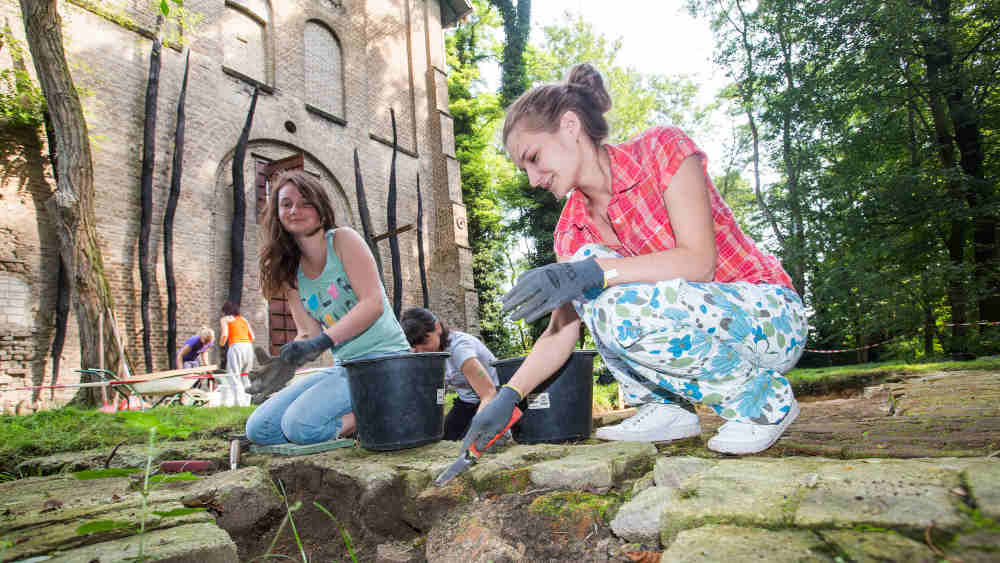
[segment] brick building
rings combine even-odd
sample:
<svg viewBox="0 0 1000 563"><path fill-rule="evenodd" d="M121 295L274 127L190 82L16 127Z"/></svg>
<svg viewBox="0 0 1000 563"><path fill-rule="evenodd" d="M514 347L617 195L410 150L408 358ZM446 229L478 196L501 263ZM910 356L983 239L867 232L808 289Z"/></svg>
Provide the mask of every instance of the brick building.
<svg viewBox="0 0 1000 563"><path fill-rule="evenodd" d="M190 50L182 190L174 224L174 259L178 298L178 344L205 325L217 330L219 313L229 289L233 154L256 86L259 94L245 166L247 204L243 312L262 341L280 341L286 321L260 295L257 268L259 195L267 191L259 173L274 161L302 154L304 167L328 185L339 224L362 230L355 192L353 153L357 148L375 233L384 233L392 135L390 108L395 112L400 150L397 157L397 225L416 223L416 179L419 174L423 205L424 249L432 307L453 326L477 332L476 300L447 92L443 29L471 10L465 0L186 0L183 7L201 21L183 27L184 43ZM154 0L70 0L61 2L67 56L84 106L93 146L97 223L107 276L114 292L119 329L139 373L144 372L138 255L140 183L145 95L153 37L176 38L180 28L173 22L161 24ZM51 384L50 350L55 326L57 243L44 203L54 188L42 133L0 132L0 338L0 387ZM167 369L167 296L163 258L163 216L169 188L176 112L184 69L184 49L164 47L159 88L150 250L153 276L150 311L154 370ZM416 229L400 234L404 307L422 302ZM71 312L58 383L74 383L80 362L76 318ZM21 401L64 403L76 392L70 389L40 394L13 392L0 394L7 410ZM17 0L0 0L0 17L8 21L15 37L25 42ZM393 285L387 240L379 244L390 299ZM0 50L0 69L13 65L9 48Z"/></svg>

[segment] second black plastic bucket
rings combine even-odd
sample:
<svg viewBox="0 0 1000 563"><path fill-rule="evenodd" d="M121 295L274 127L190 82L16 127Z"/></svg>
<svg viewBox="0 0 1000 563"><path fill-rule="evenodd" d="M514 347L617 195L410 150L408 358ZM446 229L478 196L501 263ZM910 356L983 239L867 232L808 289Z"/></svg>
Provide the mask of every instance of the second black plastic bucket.
<svg viewBox="0 0 1000 563"><path fill-rule="evenodd" d="M350 392L356 418L360 445L367 450L384 451L412 448L442 440L443 435L444 385L445 359L451 355L445 351L424 353L408 353L368 359L351 360L343 363L348 375Z"/></svg>
<svg viewBox="0 0 1000 563"><path fill-rule="evenodd" d="M589 439L592 429L593 376L593 358L598 353L594 350L575 350L567 361L558 371L528 394L527 398L519 404L524 414L521 420L511 428L515 440L520 444L554 443ZM507 383L522 364L525 357L518 357L491 362L496 368L501 385Z"/></svg>

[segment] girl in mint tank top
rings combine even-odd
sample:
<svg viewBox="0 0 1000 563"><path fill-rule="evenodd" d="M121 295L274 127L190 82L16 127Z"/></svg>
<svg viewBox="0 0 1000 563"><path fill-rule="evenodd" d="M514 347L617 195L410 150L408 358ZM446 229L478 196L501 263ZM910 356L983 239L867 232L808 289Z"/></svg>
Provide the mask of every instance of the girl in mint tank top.
<svg viewBox="0 0 1000 563"><path fill-rule="evenodd" d="M328 349L333 354L333 366L300 379L270 397L253 412L247 422L247 436L253 442L266 445L290 442L302 444L317 443L353 433L355 422L345 370L340 362L352 359L409 352L409 344L391 309L372 254L361 236L349 227L336 227L333 210L325 190L317 180L300 169L281 172L272 184L278 188L272 194L265 219L267 236L260 259L260 277L262 290L266 298L285 297L297 329L297 338L281 348L280 359L297 367L317 359Z"/></svg>

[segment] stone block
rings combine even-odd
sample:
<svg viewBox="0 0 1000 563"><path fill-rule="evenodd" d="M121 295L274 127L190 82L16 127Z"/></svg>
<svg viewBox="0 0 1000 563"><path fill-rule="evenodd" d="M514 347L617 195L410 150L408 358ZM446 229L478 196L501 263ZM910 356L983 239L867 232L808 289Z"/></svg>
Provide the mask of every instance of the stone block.
<svg viewBox="0 0 1000 563"><path fill-rule="evenodd" d="M662 561L680 562L765 561L777 563L808 561L835 561L828 553L828 547L812 532L792 530L770 530L721 525L708 525L681 532L662 557Z"/></svg>
<svg viewBox="0 0 1000 563"><path fill-rule="evenodd" d="M197 561L201 563L230 563L238 560L236 545L227 533L212 523L197 523L146 532L144 539L146 557L153 553L152 560L171 561ZM105 563L113 563L135 561L139 553L139 540L137 535L61 552L57 560L67 563L90 563L94 561Z"/></svg>
<svg viewBox="0 0 1000 563"><path fill-rule="evenodd" d="M805 491L795 513L795 521L798 525L823 527L852 526L858 522L880 527L906 527L924 529L931 525L946 529L958 526L961 522L961 517L954 504L955 500L949 490L960 484L958 471L933 464L927 460L853 460L842 462L828 462L816 469L817 479L815 486Z"/></svg>
<svg viewBox="0 0 1000 563"><path fill-rule="evenodd" d="M556 460L538 463L531 468L531 479L534 484L541 487L588 490L606 490L650 463L657 453L654 445L648 443L628 442L610 442L610 443L574 448L569 456Z"/></svg>
<svg viewBox="0 0 1000 563"><path fill-rule="evenodd" d="M993 458L971 464L965 469L965 480L971 490L970 492L976 504L983 515L996 521L1000 521L1000 460Z"/></svg>
<svg viewBox="0 0 1000 563"><path fill-rule="evenodd" d="M452 212L455 244L461 247L469 248L468 229L468 225L465 206L462 203L452 202Z"/></svg>
<svg viewBox="0 0 1000 563"><path fill-rule="evenodd" d="M651 487L642 491L621 507L615 517L610 524L612 531L618 536L631 542L652 543L657 544L662 526L664 507L675 500L675 491L664 487Z"/></svg>
<svg viewBox="0 0 1000 563"><path fill-rule="evenodd" d="M656 486L672 488L676 489L681 488L686 480L713 467L716 461L691 457L661 457L656 459L653 476Z"/></svg>
<svg viewBox="0 0 1000 563"><path fill-rule="evenodd" d="M935 553L925 545L900 534L889 532L865 532L852 530L824 531L817 532L828 542L836 546L838 551L847 555L850 561L905 561L909 563L932 563L940 560Z"/></svg>

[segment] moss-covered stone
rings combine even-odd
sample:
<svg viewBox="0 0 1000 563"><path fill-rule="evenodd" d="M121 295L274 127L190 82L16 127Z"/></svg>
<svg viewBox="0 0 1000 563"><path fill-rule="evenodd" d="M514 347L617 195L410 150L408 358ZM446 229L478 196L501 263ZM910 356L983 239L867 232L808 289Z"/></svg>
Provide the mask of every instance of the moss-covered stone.
<svg viewBox="0 0 1000 563"><path fill-rule="evenodd" d="M907 537L890 531L882 532L877 531L867 532L861 532L853 530L844 530L840 531L824 531L820 532L821 537L836 548L838 554L843 554L844 558L851 561L891 561L926 562L938 561L937 557L931 549L925 545Z"/></svg>
<svg viewBox="0 0 1000 563"><path fill-rule="evenodd" d="M829 547L815 535L806 531L747 528L735 525L712 523L680 533L676 540L664 553L662 561L693 562L739 561L767 561L780 562L803 561L834 561L829 552Z"/></svg>
<svg viewBox="0 0 1000 563"><path fill-rule="evenodd" d="M656 451L655 447L648 443L628 442L612 442L604 444L591 446L578 446L568 455L559 459L535 464L532 468L531 479L535 486L567 489L606 490L621 483L627 479L639 477L651 470Z"/></svg>
<svg viewBox="0 0 1000 563"><path fill-rule="evenodd" d="M570 526L577 525L582 522L595 522L603 525L610 521L620 504L620 499L614 495L599 495L581 491L561 491L540 496L531 503L529 510L537 514L543 515L555 521Z"/></svg>
<svg viewBox="0 0 1000 563"><path fill-rule="evenodd" d="M485 477L475 482L475 487L478 492L482 493L489 492L505 494L518 492L528 490L532 484L531 479L531 471L529 467L487 474Z"/></svg>

